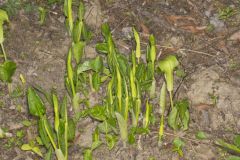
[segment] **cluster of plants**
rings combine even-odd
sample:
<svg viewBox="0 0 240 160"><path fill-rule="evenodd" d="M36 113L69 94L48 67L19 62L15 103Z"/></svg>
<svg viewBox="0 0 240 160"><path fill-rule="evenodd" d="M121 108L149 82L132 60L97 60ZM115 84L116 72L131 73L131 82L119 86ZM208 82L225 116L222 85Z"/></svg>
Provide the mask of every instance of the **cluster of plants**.
<svg viewBox="0 0 240 160"><path fill-rule="evenodd" d="M167 119L168 126L175 131L181 130L186 131L188 127L190 117L189 112L189 104L187 99L176 101L173 100L174 82L174 70L180 65L175 55L169 55L158 62L156 55L157 51L155 37L152 35L149 36L149 42L144 53L141 48L140 36L135 28L132 29L135 45L130 54L124 54L120 52L115 43L108 23L101 26L103 41L97 44L95 48L99 55L92 59L84 59L85 51L85 47L91 39L92 35L84 21L85 9L82 2L79 3L78 10L76 18L73 18L72 0L64 0L64 14L66 18L66 27L71 38L71 43L67 54L66 67L65 84L67 95L58 96L54 89L49 93L44 91L41 87L37 86L29 87L27 91L27 98L30 115L37 117L38 136L27 144L23 144L21 150L31 151L47 160L52 160L54 155L59 160L67 160L69 152L68 149L75 138L76 126L84 117L89 117L98 122L95 130L92 135L92 145L84 150L84 159L88 160L92 159L92 152L101 145L105 145L111 150L120 141L124 147L132 144L136 144L141 135L148 135L151 131L151 126L156 126L156 118L160 120L158 138L159 145L161 145L164 138L164 120ZM11 83L11 78L14 73L16 68L16 64L8 59L3 46L3 22L9 22L6 11L0 10L0 42L3 55L3 63L0 64L0 80L7 83ZM239 153L239 136L234 139L234 144L230 144L218 139L215 143L220 146ZM174 151L183 156L182 148L185 144L180 137L176 137L172 142ZM91 106L90 97L92 93L98 94L101 98L97 105ZM43 8L39 8L40 13L40 22L44 22L46 12ZM197 139L207 139L206 135L200 131L196 136ZM49 119L48 110L52 110L54 114L54 120ZM164 79L163 83L158 86L157 80L161 75ZM155 116L156 110L160 110L160 117ZM55 3L55 0L49 0L49 3ZM4 131L0 129L0 138ZM157 92L160 92L160 96L157 96ZM158 104L154 103L157 98ZM61 102L59 97L63 97ZM46 108L51 105L50 109ZM72 113L70 117L70 109Z"/></svg>
<svg viewBox="0 0 240 160"><path fill-rule="evenodd" d="M46 152L45 159L50 159L53 151L59 160L67 159L69 142L74 139L74 134L69 133L75 133L75 125L83 118L88 116L99 122L93 134L93 139L92 146L84 150L84 159L92 159L92 151L102 144L106 144L111 151L120 138L124 147L128 144L135 144L137 135L146 134L150 132L149 126L155 122L154 106L159 106L151 102L156 96L156 76L161 72L165 77L166 85L164 81L161 91L161 94L159 103L161 112L161 122L159 132L159 142L162 141L164 133L164 114L166 106L166 91L168 91L171 104L171 111L168 121L170 126L176 130L181 128L187 129L189 120L188 103L184 102L173 104L173 99L172 95L173 89L173 71L179 65L176 57L172 55L167 57L159 62L156 61L156 44L154 35L150 35L146 53L146 60L142 59L142 54L139 34L133 27L133 34L135 41L135 49L133 49L129 57L127 57L119 51L114 42L110 28L107 24L102 24L102 33L104 41L96 45L96 49L99 55L93 59L83 59L84 52L84 48L91 38L91 34L84 22L84 17L85 9L83 3L79 3L77 18L73 19L72 0L64 0L64 14L66 17L66 26L72 41L67 55L66 66L65 84L68 95L64 99L61 105L59 105L58 98L55 92L49 94L38 88L36 93L36 89L29 87L27 96L30 113L32 115L38 117L38 127L41 143L37 143L45 146ZM46 114L46 106L43 102L42 98L38 95L39 91L43 94L45 98L53 108L54 114L54 121L52 126ZM94 92L98 93L100 91L106 93L102 95L101 102L94 106L90 106L88 102L90 94ZM38 155L43 156L37 144L23 144L22 149L36 152ZM68 117L68 106L70 106L74 112L73 117ZM100 139L101 133L106 138ZM67 104L67 99L71 100Z"/></svg>

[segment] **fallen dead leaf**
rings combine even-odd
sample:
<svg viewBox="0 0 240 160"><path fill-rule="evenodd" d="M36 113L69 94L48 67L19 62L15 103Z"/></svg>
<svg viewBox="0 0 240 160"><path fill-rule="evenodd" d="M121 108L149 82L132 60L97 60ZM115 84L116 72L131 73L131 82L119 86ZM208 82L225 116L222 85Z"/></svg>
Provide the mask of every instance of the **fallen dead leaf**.
<svg viewBox="0 0 240 160"><path fill-rule="evenodd" d="M190 32L193 33L199 33L204 32L207 27L208 26L199 26L201 27L197 26L190 25L188 26L184 26L180 27L180 28Z"/></svg>
<svg viewBox="0 0 240 160"><path fill-rule="evenodd" d="M193 108L197 108L195 109L199 111L203 110L207 110L213 107L213 105L211 104L206 104L202 103L197 105Z"/></svg>
<svg viewBox="0 0 240 160"><path fill-rule="evenodd" d="M150 32L147 26L142 22L140 22L140 26L143 34L144 36L148 36L150 33Z"/></svg>
<svg viewBox="0 0 240 160"><path fill-rule="evenodd" d="M240 30L234 33L230 36L229 40L236 41L240 41Z"/></svg>
<svg viewBox="0 0 240 160"><path fill-rule="evenodd" d="M179 16L171 15L167 17L167 19L170 23L174 23L175 24L179 23L179 21L184 21L182 20L189 21L192 23L195 23L196 22L195 19L189 16Z"/></svg>

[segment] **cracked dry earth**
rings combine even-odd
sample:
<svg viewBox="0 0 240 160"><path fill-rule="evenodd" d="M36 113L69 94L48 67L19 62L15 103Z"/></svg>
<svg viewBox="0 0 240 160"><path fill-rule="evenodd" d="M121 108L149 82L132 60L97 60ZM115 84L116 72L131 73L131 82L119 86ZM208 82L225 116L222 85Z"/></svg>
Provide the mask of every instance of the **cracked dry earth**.
<svg viewBox="0 0 240 160"><path fill-rule="evenodd" d="M143 48L145 48L149 34L154 34L157 40L158 60L169 54L176 54L186 75L184 78L175 77L175 99L188 98L190 102L190 126L188 131L175 133L166 126L166 133L163 145L158 148L157 138L159 118L156 116L157 124L151 127L150 135L138 137L138 146L133 145L123 148L120 142L110 152L104 144L93 152L93 157L97 160L147 160L153 158L160 160L176 160L180 159L193 160L218 160L225 159L228 154L213 144L213 139L220 138L230 141L234 135L240 133L240 26L240 6L239 1L211 0L206 1L190 0L108 0L86 0L85 3L87 8L86 21L95 36L86 49L86 58L95 57L97 53L94 48L96 42L101 41L100 26L103 22L109 22L114 38L121 52L129 54L133 45L131 27L135 26L141 34ZM48 91L53 87L61 96L65 94L64 82L66 54L71 43L64 24L64 17L60 6L52 7L53 12L48 14L46 24L42 26L38 24L38 13L25 14L21 9L11 20L11 24L7 32L5 44L9 57L17 63L17 70L13 79L13 89L21 83L18 75L23 74L26 79L28 85L38 85ZM0 140L0 160L41 159L31 152L24 152L19 149L22 142L26 143L37 135L36 120L28 114L25 95L15 98L9 97L6 85L0 84L1 93L0 120L0 127L8 129L9 137ZM91 143L91 135L97 123L87 118L81 120L78 125L76 140L71 144L69 159L74 160L83 159L83 148L89 147ZM186 144L183 150L184 156L180 157L173 151L171 143L175 134L182 137ZM230 6L238 12L228 19L219 21L218 14L219 9ZM207 140L199 141L195 139L195 134L199 131L203 131L209 135ZM23 130L25 134L24 138L20 140L19 145L16 136L18 130ZM24 126L22 122L27 119L34 123L29 127ZM153 110L158 115L158 105ZM163 82L160 76L158 81ZM96 93L95 98L101 95ZM159 85L156 90L161 90Z"/></svg>

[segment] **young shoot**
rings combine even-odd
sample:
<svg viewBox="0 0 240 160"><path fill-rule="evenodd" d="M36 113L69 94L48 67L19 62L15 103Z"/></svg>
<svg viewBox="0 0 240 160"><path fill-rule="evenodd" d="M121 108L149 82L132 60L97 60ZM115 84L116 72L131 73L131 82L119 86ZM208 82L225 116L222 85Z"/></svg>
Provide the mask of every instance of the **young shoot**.
<svg viewBox="0 0 240 160"><path fill-rule="evenodd" d="M159 136L159 144L161 144L162 138L163 140L164 130L164 114L166 103L166 86L165 82L164 82L161 89L160 94L160 98L159 102L160 108L161 117L160 121Z"/></svg>

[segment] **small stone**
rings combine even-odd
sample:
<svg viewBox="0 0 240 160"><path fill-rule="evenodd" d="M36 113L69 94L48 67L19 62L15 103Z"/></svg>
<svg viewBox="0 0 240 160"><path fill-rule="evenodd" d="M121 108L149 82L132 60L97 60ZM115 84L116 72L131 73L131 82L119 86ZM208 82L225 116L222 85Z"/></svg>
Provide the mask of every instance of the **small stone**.
<svg viewBox="0 0 240 160"><path fill-rule="evenodd" d="M123 29L122 27L122 32L125 38L126 37L127 39L131 39L132 35L132 27L124 27Z"/></svg>
<svg viewBox="0 0 240 160"><path fill-rule="evenodd" d="M13 105L8 108L11 110L15 110L17 108L15 107L17 106Z"/></svg>

